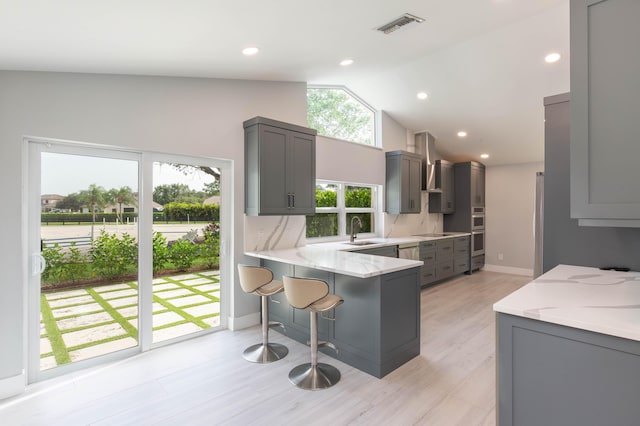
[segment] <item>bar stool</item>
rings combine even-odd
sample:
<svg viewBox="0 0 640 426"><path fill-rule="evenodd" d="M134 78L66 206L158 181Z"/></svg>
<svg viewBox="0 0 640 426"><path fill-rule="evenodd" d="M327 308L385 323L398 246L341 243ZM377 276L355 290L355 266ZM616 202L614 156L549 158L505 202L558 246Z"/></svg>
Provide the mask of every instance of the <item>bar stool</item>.
<svg viewBox="0 0 640 426"><path fill-rule="evenodd" d="M262 310L262 343L256 344L249 347L243 352L243 357L250 362L261 363L269 363L284 358L288 353L288 348L282 344L268 342L268 331L269 327L280 326L284 328L283 324L278 322L269 322L267 297L283 291L283 283L277 280L273 280L273 273L269 269L261 267L238 264L238 269L240 284L243 290L247 293L251 293L261 296Z"/></svg>
<svg viewBox="0 0 640 426"><path fill-rule="evenodd" d="M334 385L339 381L341 376L339 370L331 365L317 362L318 352L318 347L328 346L336 350L335 346L329 342L318 342L317 318L318 312L327 311L343 303L342 297L334 294L329 294L329 286L325 281L317 279L310 279L285 276L283 278L285 295L288 302L292 307L310 312L310 334L311 362L299 365L292 369L289 374L289 380L298 387L307 390L316 390L328 388Z"/></svg>

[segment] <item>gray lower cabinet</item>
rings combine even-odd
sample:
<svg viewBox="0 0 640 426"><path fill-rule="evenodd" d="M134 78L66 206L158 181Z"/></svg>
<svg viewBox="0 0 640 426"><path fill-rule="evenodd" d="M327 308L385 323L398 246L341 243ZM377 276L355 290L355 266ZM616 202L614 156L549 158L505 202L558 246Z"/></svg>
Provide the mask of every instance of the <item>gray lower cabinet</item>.
<svg viewBox="0 0 640 426"><path fill-rule="evenodd" d="M261 117L256 117L244 122L245 134L245 213L252 216L263 215L306 215L315 213L315 130Z"/></svg>
<svg viewBox="0 0 640 426"><path fill-rule="evenodd" d="M424 241L420 243L420 258L424 263L421 276L421 285L424 286L443 280L458 274L470 271L470 259L469 255L470 245L470 236L457 237L428 241Z"/></svg>
<svg viewBox="0 0 640 426"><path fill-rule="evenodd" d="M365 249L354 250L353 252L358 253L374 255L389 257L398 258L398 245L392 245L390 246L386 246L373 248Z"/></svg>
<svg viewBox="0 0 640 426"><path fill-rule="evenodd" d="M432 241L426 241L420 242L419 249L420 260L423 261L423 265L421 269L421 286L426 286L436 281L436 240Z"/></svg>
<svg viewBox="0 0 640 426"><path fill-rule="evenodd" d="M422 158L420 155L404 151L398 151L386 152L385 206L385 212L391 214L421 213Z"/></svg>
<svg viewBox="0 0 640 426"><path fill-rule="evenodd" d="M640 405L637 400L640 393L640 342L506 314L497 313L497 341L498 425L503 426L576 425L584 426L619 425L637 425L640 418Z"/></svg>
<svg viewBox="0 0 640 426"><path fill-rule="evenodd" d="M327 347L319 349L324 353L379 378L387 374L418 355L420 351L420 268L414 268L369 278L360 278L301 267L263 259L262 264L273 271L275 279L281 279L282 275L290 275L302 277L321 278L328 282L330 291L343 297L345 303L318 317L319 338L333 343L338 349L337 353ZM309 313L286 305L284 293L280 293L270 301L270 320L282 322L285 326L285 335L305 345L309 338ZM327 320L321 316L329 317L333 320ZM273 329L282 332L280 328Z"/></svg>
<svg viewBox="0 0 640 426"><path fill-rule="evenodd" d="M640 60L637 44L640 39L640 3L636 0L570 0L570 48L571 56L570 69L571 103L570 134L571 156L571 217L580 219L580 225L621 226L640 227L640 185L634 184L640 180L640 168L637 163L640 156L637 126L640 109L640 86L637 79L640 74Z"/></svg>

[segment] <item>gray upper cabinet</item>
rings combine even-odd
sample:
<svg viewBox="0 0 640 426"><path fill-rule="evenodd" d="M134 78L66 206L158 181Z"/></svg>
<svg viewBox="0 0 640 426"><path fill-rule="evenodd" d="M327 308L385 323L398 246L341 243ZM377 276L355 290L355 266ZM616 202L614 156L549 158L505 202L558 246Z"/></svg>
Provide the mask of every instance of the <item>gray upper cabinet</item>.
<svg viewBox="0 0 640 426"><path fill-rule="evenodd" d="M385 212L392 214L415 213L421 213L421 188L422 158L420 155L404 151L393 151L386 153L386 175L385 198Z"/></svg>
<svg viewBox="0 0 640 426"><path fill-rule="evenodd" d="M637 45L640 38L640 2L636 0L571 0L570 46L571 50L571 119L570 145L571 149L571 217L580 219L580 225L627 226L640 226L640 168L637 163L640 156L640 142L637 128L640 115L640 51Z"/></svg>
<svg viewBox="0 0 640 426"><path fill-rule="evenodd" d="M438 213L449 214L455 212L455 182L453 164L445 160L436 160L435 167L435 186L442 191L440 192L429 192L429 213Z"/></svg>
<svg viewBox="0 0 640 426"><path fill-rule="evenodd" d="M315 130L261 117L256 117L243 123L245 131L245 213L252 216L265 215L300 215L313 214L315 210Z"/></svg>
<svg viewBox="0 0 640 426"><path fill-rule="evenodd" d="M485 169L484 165L475 162L471 162L471 184L471 207L485 207Z"/></svg>

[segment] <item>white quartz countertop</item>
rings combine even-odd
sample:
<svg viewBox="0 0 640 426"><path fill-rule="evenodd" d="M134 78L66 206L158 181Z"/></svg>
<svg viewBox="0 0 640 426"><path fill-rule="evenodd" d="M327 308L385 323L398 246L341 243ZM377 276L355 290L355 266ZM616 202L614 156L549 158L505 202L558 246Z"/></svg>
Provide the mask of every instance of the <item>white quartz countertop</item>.
<svg viewBox="0 0 640 426"><path fill-rule="evenodd" d="M563 265L559 265L523 287L494 304L494 311L629 339L640 341L640 272L628 272L606 271L597 268Z"/></svg>
<svg viewBox="0 0 640 426"><path fill-rule="evenodd" d="M245 252L248 256L275 261L358 277L365 278L422 266L423 262L419 260L402 259L358 253L352 253L351 251L394 245L421 242L423 238L377 238L365 239L376 243L363 246L355 246L340 242L314 244L296 248L273 250Z"/></svg>

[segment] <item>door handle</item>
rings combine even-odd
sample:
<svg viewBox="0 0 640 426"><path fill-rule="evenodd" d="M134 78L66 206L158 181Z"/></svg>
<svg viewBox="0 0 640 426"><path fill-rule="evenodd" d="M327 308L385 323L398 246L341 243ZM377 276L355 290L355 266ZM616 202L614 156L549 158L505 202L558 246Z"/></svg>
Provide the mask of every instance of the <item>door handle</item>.
<svg viewBox="0 0 640 426"><path fill-rule="evenodd" d="M293 193L291 194L292 200L292 208L295 208L295 193Z"/></svg>
<svg viewBox="0 0 640 426"><path fill-rule="evenodd" d="M287 208L291 208L291 193L287 193Z"/></svg>
<svg viewBox="0 0 640 426"><path fill-rule="evenodd" d="M39 253L34 253L32 256L32 276L40 275L41 274L45 271L46 267L46 259Z"/></svg>

